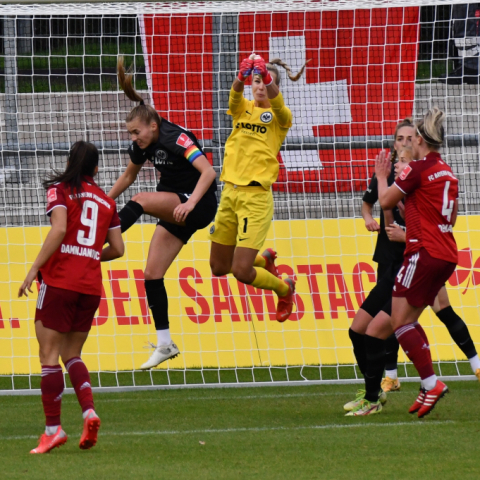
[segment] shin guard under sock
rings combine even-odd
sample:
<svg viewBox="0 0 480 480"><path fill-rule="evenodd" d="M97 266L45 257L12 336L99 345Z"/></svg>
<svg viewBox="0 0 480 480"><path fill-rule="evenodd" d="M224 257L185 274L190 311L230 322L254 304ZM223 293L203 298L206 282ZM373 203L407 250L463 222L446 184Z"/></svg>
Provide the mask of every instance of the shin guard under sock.
<svg viewBox="0 0 480 480"><path fill-rule="evenodd" d="M168 298L164 283L164 279L145 280L145 287L148 303L152 313L156 330L163 330L169 328L168 307Z"/></svg>
<svg viewBox="0 0 480 480"><path fill-rule="evenodd" d="M357 364L363 376L365 376L366 366L367 360L366 356L365 341L365 335L360 334L354 331L350 327L349 332L349 336L351 340Z"/></svg>
<svg viewBox="0 0 480 480"><path fill-rule="evenodd" d="M90 409L94 409L94 404L91 386L90 376L87 368L83 361L80 357L73 357L65 365L67 370L73 387L82 410L84 412Z"/></svg>
<svg viewBox="0 0 480 480"><path fill-rule="evenodd" d="M385 370L397 370L398 357L399 343L394 333L391 336L387 338L385 346L386 353L385 354Z"/></svg>
<svg viewBox="0 0 480 480"><path fill-rule="evenodd" d="M435 375L433 368L429 349L421 335L417 329L413 325L409 324L401 327L396 330L395 333L399 342L407 356L413 363L422 380Z"/></svg>
<svg viewBox="0 0 480 480"><path fill-rule="evenodd" d="M378 401L379 396L381 389L381 383L385 365L385 359L386 341L382 339L376 338L365 334L366 365L365 380L366 393L365 396L366 401L374 402Z"/></svg>
<svg viewBox="0 0 480 480"><path fill-rule="evenodd" d="M463 320L456 313L450 305L436 313L437 317L445 324L452 338L465 355L469 359L478 354L469 332L468 328Z"/></svg>
<svg viewBox="0 0 480 480"><path fill-rule="evenodd" d="M61 365L56 365L52 366L46 365L42 365L41 390L41 395L43 407L46 419L46 426L56 426L60 425L61 405L62 396L64 388L64 380Z"/></svg>

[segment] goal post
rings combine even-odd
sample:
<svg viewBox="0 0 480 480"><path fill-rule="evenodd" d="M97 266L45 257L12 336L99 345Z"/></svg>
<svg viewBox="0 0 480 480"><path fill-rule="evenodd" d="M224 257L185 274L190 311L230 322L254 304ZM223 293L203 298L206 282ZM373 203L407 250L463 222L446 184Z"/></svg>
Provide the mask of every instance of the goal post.
<svg viewBox="0 0 480 480"><path fill-rule="evenodd" d="M373 160L380 149L390 147L395 125L405 117L418 116L435 104L447 113L447 140L442 154L460 180L460 214L455 232L460 254L459 267L447 284L452 306L467 324L475 343L480 343L480 330L477 285L480 281L478 162L480 105L477 84L461 80L457 84L439 83L439 76L451 67L450 22L444 20L443 53L428 35L440 25L436 9L445 6L440 1L348 0L331 1L273 0L268 2L90 3L3 3L0 7L0 198L0 393L35 392L39 388L40 368L33 320L37 293L19 300L16 293L49 230L41 181L54 169L63 170L70 145L81 138L95 143L101 154L98 184L107 192L127 165L129 138L123 121L133 105L118 87L115 67L119 54L133 67L136 88L165 118L194 132L218 173L221 169L225 142L233 126L226 112L230 87L241 59L253 52L268 58L281 57L295 72L310 58L303 77L294 84L281 72L281 90L295 121L279 153L280 175L273 187L275 215L265 246L276 249L280 274L296 276L297 288L294 313L283 325L275 321L275 295L240 283L232 277L211 277L208 229L197 232L166 274L171 333L182 355L147 373L137 370L150 354L148 341L155 342L155 331L145 296L143 271L156 220L146 216L125 234L125 257L103 265L103 297L83 354L96 388L151 388L359 381L347 328L376 279L376 264L371 260L377 236L367 231L360 214L363 195L373 171ZM443 377L471 378L470 366L434 313L428 308L420 318L429 338L436 371ZM117 201L119 209L139 191L154 191L158 178L150 163L143 168L136 182ZM416 371L400 351L400 377L416 379ZM425 8L434 13L421 22ZM251 98L251 89L247 81L245 95Z"/></svg>

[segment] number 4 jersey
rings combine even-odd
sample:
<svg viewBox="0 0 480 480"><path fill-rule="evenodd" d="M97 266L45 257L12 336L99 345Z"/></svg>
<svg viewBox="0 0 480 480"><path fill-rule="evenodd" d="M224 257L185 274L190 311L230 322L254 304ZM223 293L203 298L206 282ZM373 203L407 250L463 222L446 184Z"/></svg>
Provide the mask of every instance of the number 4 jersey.
<svg viewBox="0 0 480 480"><path fill-rule="evenodd" d="M450 167L443 161L438 153L432 151L422 160L415 161L408 164L394 183L406 195L405 212L406 230L407 234L405 256L412 254L424 247L432 257L454 263L458 262L458 252L453 233L452 217L454 210L455 203L458 197L458 180L454 175Z"/></svg>
<svg viewBox="0 0 480 480"><path fill-rule="evenodd" d="M115 201L108 197L94 182L92 178L85 177L86 181L82 181L82 188L78 196L71 191L69 186L64 183L55 184L48 189L47 196L47 216L56 208L67 208L67 230L61 245L40 270L41 277L47 285L92 295L101 295L102 276L100 262L101 253L107 236L108 230L120 227Z"/></svg>

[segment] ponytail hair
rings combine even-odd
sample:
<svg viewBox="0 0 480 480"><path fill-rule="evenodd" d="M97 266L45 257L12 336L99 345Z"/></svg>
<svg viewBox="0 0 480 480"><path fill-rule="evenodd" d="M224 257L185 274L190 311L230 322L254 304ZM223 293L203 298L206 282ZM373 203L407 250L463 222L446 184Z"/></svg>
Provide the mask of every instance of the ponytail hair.
<svg viewBox="0 0 480 480"><path fill-rule="evenodd" d="M413 124L413 120L411 117L407 117L399 123L397 124L394 135L393 139L395 144L396 137L398 133L399 130L404 127L410 127L415 128L415 125ZM393 144L391 151L391 157L390 159L391 163L395 163L398 157L398 153L395 149Z"/></svg>
<svg viewBox="0 0 480 480"><path fill-rule="evenodd" d="M43 182L43 186L46 190L56 183L66 183L70 189L72 195L78 195L82 190L82 182L87 177L93 177L95 173L95 169L98 165L99 157L98 151L94 144L83 141L77 141L70 149L67 166L63 173L56 172Z"/></svg>
<svg viewBox="0 0 480 480"><path fill-rule="evenodd" d="M121 55L117 61L117 75L120 87L128 98L134 102L139 102L139 105L134 107L126 117L126 123L130 122L137 118L138 118L144 123L148 125L153 122L155 122L160 130L161 118L157 111L151 105L145 105L143 98L138 93L133 86L133 75L130 68L126 72L124 64L124 59Z"/></svg>
<svg viewBox="0 0 480 480"><path fill-rule="evenodd" d="M278 86L280 83L280 77L278 69L275 65L278 65L282 67L286 70L288 78L292 81L298 81L302 75L304 71L306 66L312 59L307 60L296 75L292 75L291 69L284 61L279 58L274 58L268 62L266 66L269 71L275 73L275 84Z"/></svg>
<svg viewBox="0 0 480 480"><path fill-rule="evenodd" d="M424 118L416 122L417 134L421 136L429 147L434 150L438 150L443 144L445 134L443 124L445 117L445 113L435 106L428 111L424 116Z"/></svg>

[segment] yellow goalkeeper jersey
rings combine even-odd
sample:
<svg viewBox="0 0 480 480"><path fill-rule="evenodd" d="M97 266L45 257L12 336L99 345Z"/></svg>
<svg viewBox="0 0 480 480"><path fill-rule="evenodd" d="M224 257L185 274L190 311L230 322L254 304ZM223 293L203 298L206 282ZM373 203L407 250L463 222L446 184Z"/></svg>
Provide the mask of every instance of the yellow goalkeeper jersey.
<svg viewBox="0 0 480 480"><path fill-rule="evenodd" d="M279 165L277 158L280 148L292 124L292 114L289 108L285 106L281 92L273 99L269 99L271 107L266 109L254 106L254 100L250 101L243 97L243 92L235 92L232 87L230 93L228 114L233 117L233 129L225 145L225 151L223 167L220 180L239 185L247 185L253 181L259 182L266 190L277 180Z"/></svg>

